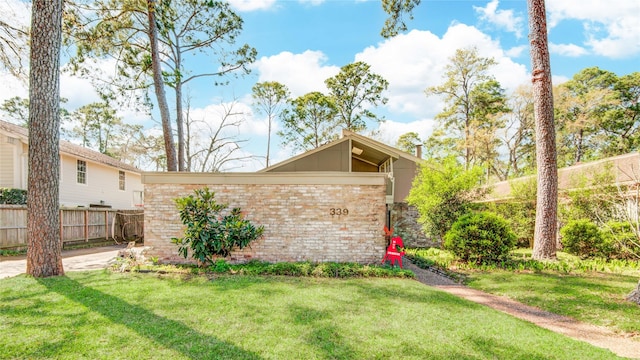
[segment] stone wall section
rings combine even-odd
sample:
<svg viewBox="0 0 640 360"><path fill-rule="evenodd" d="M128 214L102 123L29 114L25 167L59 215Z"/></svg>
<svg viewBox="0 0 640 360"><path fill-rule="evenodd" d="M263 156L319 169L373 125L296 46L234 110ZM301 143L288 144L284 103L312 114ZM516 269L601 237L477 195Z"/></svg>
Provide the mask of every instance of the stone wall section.
<svg viewBox="0 0 640 360"><path fill-rule="evenodd" d="M178 255L177 246L171 243L171 238L183 236L183 228L174 199L192 194L194 189L206 187L214 191L217 202L228 203L230 208L240 207L247 218L255 224L264 226L264 236L242 251L234 252L229 260L233 262L244 262L254 259L272 262L299 261L326 262L331 261L368 263L381 261L385 250L385 242L383 228L385 221L385 185L353 185L349 184L327 185L307 184L303 185L287 184L204 184L146 183L145 188L145 245L152 247L147 256L158 258L161 263L183 263L189 261Z"/></svg>
<svg viewBox="0 0 640 360"><path fill-rule="evenodd" d="M415 207L403 202L390 205L391 219L391 224L394 229L394 234L401 237L405 246L415 248L440 247L438 240L433 240L425 235L422 225L418 221L420 215Z"/></svg>

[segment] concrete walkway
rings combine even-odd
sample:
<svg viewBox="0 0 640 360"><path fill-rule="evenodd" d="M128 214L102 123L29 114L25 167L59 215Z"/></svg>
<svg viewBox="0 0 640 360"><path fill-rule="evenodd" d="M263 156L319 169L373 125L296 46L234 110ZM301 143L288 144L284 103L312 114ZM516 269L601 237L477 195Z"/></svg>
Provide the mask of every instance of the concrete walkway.
<svg viewBox="0 0 640 360"><path fill-rule="evenodd" d="M105 247L71 250L66 250L62 252L63 260L63 264L65 272L70 271L76 271L98 269L106 268L111 260L115 259L119 250L126 248L126 245L114 245ZM25 273L26 269L26 256L0 256L0 279L14 276Z"/></svg>

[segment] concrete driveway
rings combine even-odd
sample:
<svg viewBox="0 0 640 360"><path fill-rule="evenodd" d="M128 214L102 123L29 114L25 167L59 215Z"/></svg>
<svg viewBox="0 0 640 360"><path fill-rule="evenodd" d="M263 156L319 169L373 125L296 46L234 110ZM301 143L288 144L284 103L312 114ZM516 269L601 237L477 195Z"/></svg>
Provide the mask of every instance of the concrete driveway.
<svg viewBox="0 0 640 360"><path fill-rule="evenodd" d="M111 246L73 250L66 250L62 252L64 271L74 271L98 269L106 268L109 264L111 260L115 259L119 250L126 248L126 245L115 245ZM25 273L26 269L26 256L0 256L0 279L14 276Z"/></svg>

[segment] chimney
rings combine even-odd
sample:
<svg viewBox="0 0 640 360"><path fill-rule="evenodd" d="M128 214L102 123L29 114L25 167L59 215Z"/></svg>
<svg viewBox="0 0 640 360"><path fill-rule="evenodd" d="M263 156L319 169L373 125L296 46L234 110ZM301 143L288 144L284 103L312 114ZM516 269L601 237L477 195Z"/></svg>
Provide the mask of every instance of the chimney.
<svg viewBox="0 0 640 360"><path fill-rule="evenodd" d="M422 158L422 144L416 144L415 147L415 156L419 158Z"/></svg>

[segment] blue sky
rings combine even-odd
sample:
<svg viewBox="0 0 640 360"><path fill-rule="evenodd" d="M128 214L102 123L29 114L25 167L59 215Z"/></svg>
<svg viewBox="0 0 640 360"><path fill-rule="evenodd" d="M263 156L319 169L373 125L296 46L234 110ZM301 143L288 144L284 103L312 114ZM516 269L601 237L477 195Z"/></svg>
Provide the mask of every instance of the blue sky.
<svg viewBox="0 0 640 360"><path fill-rule="evenodd" d="M384 39L378 34L386 18L379 1L345 0L231 0L231 5L244 20L244 30L239 42L246 43L258 49L258 60L252 66L252 74L225 87L214 87L205 79L190 86L192 115L211 123L218 121L223 108L232 107L244 115L239 137L248 140L242 147L246 154L264 156L266 149L266 120L251 111L250 87L260 81L278 81L288 86L294 97L313 91L326 91L323 80L336 74L341 66L357 61L363 61L371 65L371 70L389 80L388 104L373 110L388 120L380 125L378 139L393 145L398 136L409 131L417 131L423 139L428 137L434 125L433 118L443 107L439 98L425 96L424 89L442 83L443 68L456 49L476 46L481 56L493 57L499 64L491 71L507 92L529 82L530 65L526 5L525 0L475 1L460 0L436 1L424 0L415 10L413 20L408 21L409 31L392 39ZM554 85L565 81L584 68L595 66L623 75L640 71L640 0L548 0L547 8L551 62ZM61 84L62 95L69 99L68 107L73 108L97 100L86 81L64 75ZM0 101L16 94L26 96L26 87L0 71L5 86L0 91ZM280 147L280 140L274 135L271 156L275 162L292 156L291 150ZM123 110L124 121L155 125L143 114ZM19 0L0 0L0 6L13 11L12 19L21 19ZM253 171L264 166L264 159L258 159L235 171ZM208 66L207 58L195 58L193 63L194 69Z"/></svg>

